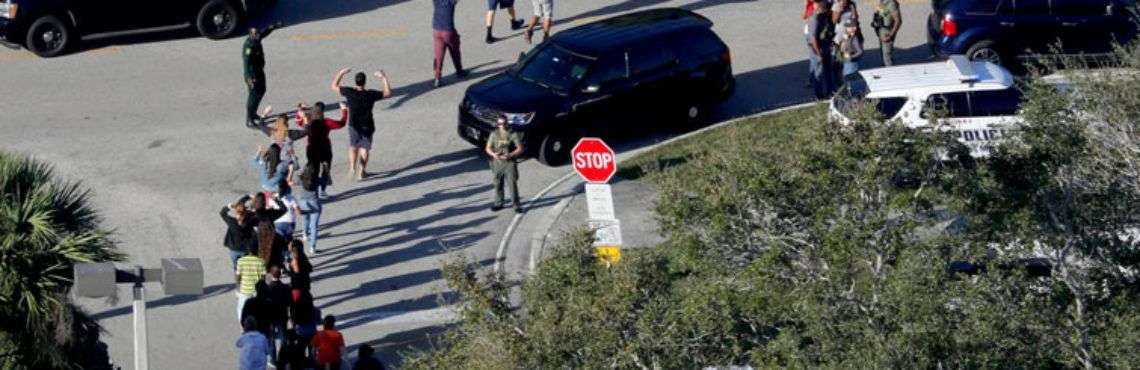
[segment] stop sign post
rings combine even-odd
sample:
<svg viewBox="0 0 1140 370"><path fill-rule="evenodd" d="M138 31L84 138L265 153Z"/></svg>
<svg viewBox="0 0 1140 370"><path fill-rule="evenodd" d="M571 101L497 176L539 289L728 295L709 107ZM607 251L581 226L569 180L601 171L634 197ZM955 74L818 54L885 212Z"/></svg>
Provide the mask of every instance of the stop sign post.
<svg viewBox="0 0 1140 370"><path fill-rule="evenodd" d="M608 265L620 261L621 234L620 223L616 217L609 182L616 172L616 157L614 152L605 142L598 138L583 138L571 149L571 158L574 169L588 184L585 185L588 213L587 223L594 233L596 253L600 261Z"/></svg>

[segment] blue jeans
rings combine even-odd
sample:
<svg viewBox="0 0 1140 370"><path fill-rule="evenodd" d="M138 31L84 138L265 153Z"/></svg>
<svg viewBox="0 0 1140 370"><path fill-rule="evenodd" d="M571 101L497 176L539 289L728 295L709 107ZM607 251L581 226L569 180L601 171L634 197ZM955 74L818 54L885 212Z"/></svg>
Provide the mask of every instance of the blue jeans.
<svg viewBox="0 0 1140 370"><path fill-rule="evenodd" d="M817 56L809 43L809 69L811 73L811 80L815 96L821 99L827 98L830 94L832 90L832 81L831 72L828 71L831 64L831 54L830 45L820 42L820 48L822 56Z"/></svg>
<svg viewBox="0 0 1140 370"><path fill-rule="evenodd" d="M319 207L315 210L308 213L302 213L301 226L302 224L302 234L306 236L311 249L316 251L317 247L319 221L321 213L321 209Z"/></svg>
<svg viewBox="0 0 1140 370"><path fill-rule="evenodd" d="M845 77L848 75L853 74L858 72L860 67L860 59L856 58L849 61L843 62L842 69L842 76Z"/></svg>
<svg viewBox="0 0 1140 370"><path fill-rule="evenodd" d="M228 250L234 270L236 271L236 268L237 260L244 256L245 256L245 252L236 251L232 250Z"/></svg>
<svg viewBox="0 0 1140 370"><path fill-rule="evenodd" d="M292 237L294 233L295 227L294 223L279 222L274 223L276 233L288 239Z"/></svg>

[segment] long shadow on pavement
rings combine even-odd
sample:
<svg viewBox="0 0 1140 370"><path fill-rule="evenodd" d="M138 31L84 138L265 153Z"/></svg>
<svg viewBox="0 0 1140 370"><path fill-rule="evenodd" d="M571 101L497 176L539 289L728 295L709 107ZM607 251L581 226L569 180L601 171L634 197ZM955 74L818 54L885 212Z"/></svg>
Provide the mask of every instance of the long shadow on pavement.
<svg viewBox="0 0 1140 370"><path fill-rule="evenodd" d="M425 80L411 84L402 86L393 90L391 95L399 97L385 109L394 109L399 107L408 101L416 98L426 93L437 89L433 86L434 78ZM501 60L494 60L466 68L469 73L463 80L476 80L483 77L497 73L509 67L510 66L504 66L488 69L481 69L488 66L496 64ZM454 73L450 75L444 74L440 80L445 84L440 89L446 88L449 84L457 83ZM450 60L447 59L445 67L450 66Z"/></svg>
<svg viewBox="0 0 1140 370"><path fill-rule="evenodd" d="M234 284L226 283L228 284L218 284L205 287L202 295L190 295L168 296L147 302L147 309L153 309L161 307L178 305L208 298L229 292L234 289ZM91 316L92 319L99 320L126 314L131 314L134 309L130 306L126 306L97 313Z"/></svg>
<svg viewBox="0 0 1140 370"><path fill-rule="evenodd" d="M263 26L282 21L286 26L343 17L363 13L390 6L402 4L411 0L278 0L277 4L266 11L259 13L251 22L256 25Z"/></svg>
<svg viewBox="0 0 1140 370"><path fill-rule="evenodd" d="M367 182L375 181L379 178L385 179L385 181L362 187L355 188L336 195L330 203L344 201L358 196L420 184L427 181L454 176L470 172L488 169L486 160L482 159L477 148L473 147L454 152L435 156L431 158L419 161L411 166L378 175L366 180ZM416 168L443 162L455 162L444 166L402 177L392 178L393 177Z"/></svg>
<svg viewBox="0 0 1140 370"><path fill-rule="evenodd" d="M608 16L635 10L646 7L658 5L671 1L669 0L625 0L620 2L595 9L566 18L554 20L554 25L560 25L590 18ZM758 0L698 0L679 7L695 11L719 5L737 3L754 2Z"/></svg>

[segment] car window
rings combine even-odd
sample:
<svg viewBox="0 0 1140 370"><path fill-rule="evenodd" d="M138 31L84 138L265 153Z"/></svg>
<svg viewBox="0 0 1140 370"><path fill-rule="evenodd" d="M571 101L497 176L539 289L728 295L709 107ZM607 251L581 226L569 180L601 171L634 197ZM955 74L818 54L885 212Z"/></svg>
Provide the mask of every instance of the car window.
<svg viewBox="0 0 1140 370"><path fill-rule="evenodd" d="M1049 15L1050 13L1049 0L1014 0L1015 14L1020 15Z"/></svg>
<svg viewBox="0 0 1140 370"><path fill-rule="evenodd" d="M996 14L1003 4L1003 0L974 0L966 9L966 13L971 14Z"/></svg>
<svg viewBox="0 0 1140 370"><path fill-rule="evenodd" d="M1084 15L1105 15L1109 4L1109 0L1052 0L1052 13L1058 15L1069 15L1073 16Z"/></svg>
<svg viewBox="0 0 1140 370"><path fill-rule="evenodd" d="M1016 88L1007 88L1009 89L986 91L977 91L970 93L971 112L973 116L1007 116L1016 115L1021 101L1021 92Z"/></svg>
<svg viewBox="0 0 1140 370"><path fill-rule="evenodd" d="M686 32L669 37L670 48L673 53L687 62L695 58L701 58L713 55L718 55L722 50L720 44L710 30L704 29Z"/></svg>
<svg viewBox="0 0 1140 370"><path fill-rule="evenodd" d="M589 71L585 80L587 86L592 85L602 86L624 78L626 73L624 55L616 55L604 58L598 61Z"/></svg>
<svg viewBox="0 0 1140 370"><path fill-rule="evenodd" d="M564 91L571 88L584 77L588 68L594 61L590 58L573 53L554 44L547 44L547 46L538 51L527 59L525 64L515 73L524 80L555 89Z"/></svg>
<svg viewBox="0 0 1140 370"><path fill-rule="evenodd" d="M928 98L921 114L921 118L928 118L935 112L943 112L945 118L971 117L969 101L969 94L964 92L959 93L954 93L938 94L932 95Z"/></svg>
<svg viewBox="0 0 1140 370"><path fill-rule="evenodd" d="M630 75L634 76L642 73L651 72L667 65L672 58L663 46L659 44L645 45L647 46L636 47L629 51Z"/></svg>
<svg viewBox="0 0 1140 370"><path fill-rule="evenodd" d="M891 119L899 113L908 100L906 97L891 97L889 98L884 98L876 99L875 106L877 111L881 114L884 119Z"/></svg>

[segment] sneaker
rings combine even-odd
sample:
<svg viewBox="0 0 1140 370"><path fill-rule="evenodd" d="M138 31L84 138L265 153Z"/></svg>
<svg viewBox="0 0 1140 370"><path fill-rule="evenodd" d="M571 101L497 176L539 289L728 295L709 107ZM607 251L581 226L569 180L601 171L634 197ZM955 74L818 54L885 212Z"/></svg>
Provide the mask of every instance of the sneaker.
<svg viewBox="0 0 1140 370"><path fill-rule="evenodd" d="M465 70L460 70L455 73L455 75L456 77L461 79L466 77L469 75L469 71Z"/></svg>
<svg viewBox="0 0 1140 370"><path fill-rule="evenodd" d="M492 206L490 208L492 212L496 212L502 209L504 207L500 204L499 204L495 203L497 204L492 204Z"/></svg>
<svg viewBox="0 0 1140 370"><path fill-rule="evenodd" d="M513 206L514 210L516 214L521 213L522 213L522 209L520 204L519 203L515 203Z"/></svg>
<svg viewBox="0 0 1140 370"><path fill-rule="evenodd" d="M496 40L489 31L486 35L485 39L485 43L487 44L491 44L495 42Z"/></svg>
<svg viewBox="0 0 1140 370"><path fill-rule="evenodd" d="M309 256L315 256L317 255L317 251L314 247L310 246L308 249L308 252Z"/></svg>
<svg viewBox="0 0 1140 370"><path fill-rule="evenodd" d="M434 79L433 86L433 88L438 88L442 86L442 84L441 80L437 78L438 79Z"/></svg>
<svg viewBox="0 0 1140 370"><path fill-rule="evenodd" d="M516 19L518 20L512 20L510 21L510 25L512 30L518 30L522 28L525 22L521 19Z"/></svg>

